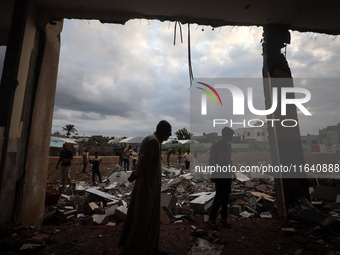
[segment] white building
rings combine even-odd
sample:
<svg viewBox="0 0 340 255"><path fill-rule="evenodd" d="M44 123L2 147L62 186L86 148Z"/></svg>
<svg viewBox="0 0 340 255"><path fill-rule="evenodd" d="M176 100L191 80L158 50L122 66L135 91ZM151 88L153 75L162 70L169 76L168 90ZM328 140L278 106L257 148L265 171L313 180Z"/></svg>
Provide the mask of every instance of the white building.
<svg viewBox="0 0 340 255"><path fill-rule="evenodd" d="M267 123L266 122L263 126L252 127L244 128L240 128L235 130L235 135L239 137L241 141L268 141ZM257 124L253 125L255 126Z"/></svg>

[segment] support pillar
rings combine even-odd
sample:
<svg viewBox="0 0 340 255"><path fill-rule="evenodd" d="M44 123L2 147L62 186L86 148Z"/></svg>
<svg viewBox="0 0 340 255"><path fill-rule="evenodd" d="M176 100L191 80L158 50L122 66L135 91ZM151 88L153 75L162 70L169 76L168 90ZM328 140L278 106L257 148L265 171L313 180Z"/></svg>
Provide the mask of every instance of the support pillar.
<svg viewBox="0 0 340 255"><path fill-rule="evenodd" d="M34 46L34 41L36 29L36 9L31 1L19 0L15 2L13 11L11 28L9 34L0 88L0 205L0 225L8 225L12 218L13 214L13 209L16 203L17 185L23 174L23 168L19 166L23 161L26 155L19 152L22 147L26 142L22 137L22 133L24 124L21 119L24 102L26 95L26 88L32 50Z"/></svg>
<svg viewBox="0 0 340 255"><path fill-rule="evenodd" d="M294 87L292 75L285 57L280 51L285 45L290 43L290 34L288 30L285 26L271 24L264 27L263 52L264 63L263 70L265 102L266 108L269 109L272 102L272 88L278 88L278 106L275 112L267 117L269 119L278 119L274 122L273 126L268 122L268 129L271 151L272 164L285 166L296 165L304 165L304 158L301 140L299 125L292 127L283 127L280 122L285 119L292 119L298 122L296 105L287 105L287 112L285 116L281 115L281 88L286 87ZM279 207L279 213L284 216L287 210L295 205L296 197L303 196L309 198L308 186L307 179L305 174L301 175L297 178L281 174L275 177L276 194ZM287 95L291 98L294 98L294 95Z"/></svg>
<svg viewBox="0 0 340 255"><path fill-rule="evenodd" d="M0 202L0 229L8 227L10 223L36 225L40 225L43 220L44 206L49 157L49 148L59 59L60 47L60 35L63 23L62 21L49 22L41 20L38 24L38 9L34 1L24 0L16 0L14 9L11 28L9 36L0 88Z"/></svg>
<svg viewBox="0 0 340 255"><path fill-rule="evenodd" d="M40 225L42 223L44 211L46 187L49 159L49 150L55 97L58 69L60 50L60 34L62 30L63 21L54 21L56 22L46 24L45 29L46 40L36 94L33 111L31 128L29 137L28 150L26 164L26 168L25 183L23 193L22 214L22 224Z"/></svg>

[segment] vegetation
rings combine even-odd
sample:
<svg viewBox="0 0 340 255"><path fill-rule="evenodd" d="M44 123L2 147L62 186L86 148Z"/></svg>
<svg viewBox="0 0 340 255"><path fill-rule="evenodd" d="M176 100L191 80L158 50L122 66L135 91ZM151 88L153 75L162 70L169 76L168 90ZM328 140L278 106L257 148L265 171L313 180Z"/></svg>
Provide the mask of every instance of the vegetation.
<svg viewBox="0 0 340 255"><path fill-rule="evenodd" d="M193 135L185 128L182 128L175 132L176 136L177 136L178 140L186 140L191 139L189 138Z"/></svg>
<svg viewBox="0 0 340 255"><path fill-rule="evenodd" d="M74 125L70 124L67 125L64 126L66 127L62 127L62 131L66 131L67 132L66 135L68 139L69 137L71 134L72 133L74 133L78 131L76 130Z"/></svg>
<svg viewBox="0 0 340 255"><path fill-rule="evenodd" d="M108 138L110 137L93 136L86 141L79 142L79 145L82 147L98 146L105 147L112 147L115 145L107 143L112 139Z"/></svg>

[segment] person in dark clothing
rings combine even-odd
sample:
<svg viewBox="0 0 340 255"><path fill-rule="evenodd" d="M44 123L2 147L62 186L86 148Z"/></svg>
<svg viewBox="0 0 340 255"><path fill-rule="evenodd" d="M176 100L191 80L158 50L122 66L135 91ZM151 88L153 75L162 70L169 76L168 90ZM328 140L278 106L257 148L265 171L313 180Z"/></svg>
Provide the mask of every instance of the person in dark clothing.
<svg viewBox="0 0 340 255"><path fill-rule="evenodd" d="M89 162L92 164L92 181L94 185L96 184L95 181L95 175L98 175L99 181L100 184L102 182L101 175L99 167L102 160L99 156L99 153L97 152L95 152L95 157L91 158Z"/></svg>
<svg viewBox="0 0 340 255"><path fill-rule="evenodd" d="M160 205L162 179L161 156L161 148L162 142L167 140L171 134L171 124L164 120L159 122L154 133L146 137L141 144L139 158L136 168L129 178L129 181L136 181L133 188L127 214L120 237L118 245L121 249L120 254L125 255L167 254L159 250L160 227L160 213L161 203Z"/></svg>
<svg viewBox="0 0 340 255"><path fill-rule="evenodd" d="M68 143L64 143L63 145L63 149L61 150L60 155L58 162L56 166L56 170L61 162L61 170L62 186L63 190L66 186L65 185L66 178L67 179L69 184L69 188L71 188L70 172L71 164L71 163L73 159L73 152L69 149L69 145Z"/></svg>
<svg viewBox="0 0 340 255"><path fill-rule="evenodd" d="M226 227L231 227L227 222L227 212L229 200L229 196L231 191L232 173L228 172L224 172L222 173L214 173L211 178L215 185L216 194L209 214L209 219L207 223L212 229L217 230L218 228L216 222L218 210L221 208L220 216L222 225ZM230 143L234 134L233 130L227 127L222 130L222 139L218 141L211 146L209 161L209 166L232 166L231 152L232 152Z"/></svg>

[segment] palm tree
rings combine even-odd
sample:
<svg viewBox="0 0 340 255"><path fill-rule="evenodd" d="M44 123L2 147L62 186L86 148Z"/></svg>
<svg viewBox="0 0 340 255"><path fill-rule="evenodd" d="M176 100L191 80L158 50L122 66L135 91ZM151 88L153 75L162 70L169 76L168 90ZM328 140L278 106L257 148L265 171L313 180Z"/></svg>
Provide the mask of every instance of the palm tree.
<svg viewBox="0 0 340 255"><path fill-rule="evenodd" d="M68 139L69 135L71 135L71 133L77 132L77 131L74 126L75 125L69 124L67 125L64 126L66 127L62 127L63 132L64 131L68 131L67 132L66 134Z"/></svg>

